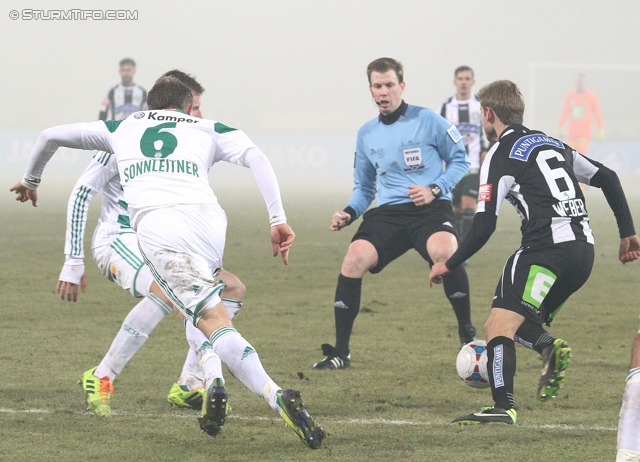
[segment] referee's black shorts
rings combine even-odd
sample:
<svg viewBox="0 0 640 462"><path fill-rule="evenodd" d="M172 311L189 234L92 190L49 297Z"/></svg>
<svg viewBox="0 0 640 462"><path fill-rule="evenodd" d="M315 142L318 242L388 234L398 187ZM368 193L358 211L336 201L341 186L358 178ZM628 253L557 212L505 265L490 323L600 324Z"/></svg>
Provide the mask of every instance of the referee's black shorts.
<svg viewBox="0 0 640 462"><path fill-rule="evenodd" d="M591 272L594 260L594 245L584 241L570 241L548 246L535 248L521 248L508 259L497 287L492 307L501 308L516 312L528 319L540 324L545 323L549 325L568 298L586 282Z"/></svg>
<svg viewBox="0 0 640 462"><path fill-rule="evenodd" d="M403 204L383 205L368 211L363 215L363 220L352 240L366 240L374 246L378 255L378 264L369 271L372 273L378 273L391 262L412 248L418 251L422 257L432 266L433 262L426 250L426 242L433 233L444 231L457 235L454 226L454 217L451 202L447 200L435 200L430 204L423 206L416 206L413 202Z"/></svg>

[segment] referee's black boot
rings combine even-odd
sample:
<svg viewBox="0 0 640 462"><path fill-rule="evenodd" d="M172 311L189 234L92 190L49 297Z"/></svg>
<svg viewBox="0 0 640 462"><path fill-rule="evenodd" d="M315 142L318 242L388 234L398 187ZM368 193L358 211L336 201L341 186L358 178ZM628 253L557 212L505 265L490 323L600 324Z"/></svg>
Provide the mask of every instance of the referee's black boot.
<svg viewBox="0 0 640 462"><path fill-rule="evenodd" d="M322 344L323 354L327 356L321 361L314 364L313 369L320 370L332 370L346 368L350 366L351 361L351 357L350 353L342 354L336 351L335 347L329 344Z"/></svg>
<svg viewBox="0 0 640 462"><path fill-rule="evenodd" d="M460 339L460 347L475 340L476 331L475 327L471 324L466 324L463 331L459 331Z"/></svg>

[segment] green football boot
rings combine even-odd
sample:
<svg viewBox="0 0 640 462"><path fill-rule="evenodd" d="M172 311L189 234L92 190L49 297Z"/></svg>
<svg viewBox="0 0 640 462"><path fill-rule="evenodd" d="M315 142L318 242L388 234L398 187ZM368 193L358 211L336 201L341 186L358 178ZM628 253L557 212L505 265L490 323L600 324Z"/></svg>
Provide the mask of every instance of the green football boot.
<svg viewBox="0 0 640 462"><path fill-rule="evenodd" d="M538 399L543 402L547 402L556 396L564 383L566 370L570 362L571 356L571 349L567 343L561 339L556 339L553 344L545 348L542 353L542 360L543 362L541 376L538 389Z"/></svg>
<svg viewBox="0 0 640 462"><path fill-rule="evenodd" d="M277 393L277 403L282 411L281 416L285 422L307 446L313 449L318 449L327 435L322 428L307 412L302 403L300 392L289 389L286 390L279 390Z"/></svg>
<svg viewBox="0 0 640 462"><path fill-rule="evenodd" d="M111 417L110 400L113 394L113 385L107 376L100 378L94 376L96 366L84 373L79 382L84 390L87 400L88 410L101 417Z"/></svg>
<svg viewBox="0 0 640 462"><path fill-rule="evenodd" d="M202 408L205 391L204 386L194 390L189 390L186 386L174 383L167 397L168 402L173 406L184 408L188 408L196 410L201 410Z"/></svg>

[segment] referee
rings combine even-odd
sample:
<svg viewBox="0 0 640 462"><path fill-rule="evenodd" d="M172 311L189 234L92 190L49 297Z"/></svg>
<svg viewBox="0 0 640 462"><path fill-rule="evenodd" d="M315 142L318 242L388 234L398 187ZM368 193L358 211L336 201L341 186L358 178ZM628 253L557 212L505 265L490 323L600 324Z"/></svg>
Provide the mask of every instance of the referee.
<svg viewBox="0 0 640 462"><path fill-rule="evenodd" d="M368 64L367 73L372 98L379 110L379 115L362 126L358 132L354 174L355 185L353 195L344 210L333 213L330 229L336 231L350 224L362 215L363 219L344 258L336 289L334 308L336 335L336 345L322 344L325 358L314 365L314 369L338 369L350 366L351 358L349 345L353 324L360 307L362 278L366 272L378 273L391 262L411 249L415 249L430 265L445 261L458 249L450 194L452 189L468 171L469 163L461 136L456 127L431 110L405 103L402 98L405 87L402 64L392 58L379 58ZM460 343L464 344L474 340L475 332L470 316L469 284L465 269L460 267L444 278L444 289L457 318ZM367 211L375 196L377 191L378 206Z"/></svg>

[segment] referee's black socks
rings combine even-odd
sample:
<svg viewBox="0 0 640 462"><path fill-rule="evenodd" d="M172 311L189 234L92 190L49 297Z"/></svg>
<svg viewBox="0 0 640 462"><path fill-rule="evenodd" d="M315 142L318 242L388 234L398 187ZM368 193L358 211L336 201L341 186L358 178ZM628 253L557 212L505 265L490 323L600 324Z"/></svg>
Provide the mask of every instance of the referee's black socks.
<svg viewBox="0 0 640 462"><path fill-rule="evenodd" d="M469 280L465 269L461 264L451 272L443 277L443 281L444 291L451 304L457 319L459 328L459 333L461 337L465 337L466 333L465 329L468 324L471 324L469 288Z"/></svg>
<svg viewBox="0 0 640 462"><path fill-rule="evenodd" d="M336 343L335 347L338 354L349 354L349 343L354 322L360 308L361 294L362 278L350 278L340 274L338 280L335 297L334 308L336 331Z"/></svg>

